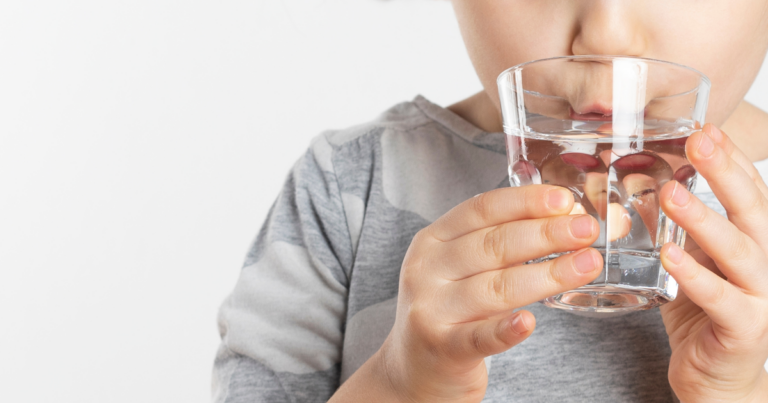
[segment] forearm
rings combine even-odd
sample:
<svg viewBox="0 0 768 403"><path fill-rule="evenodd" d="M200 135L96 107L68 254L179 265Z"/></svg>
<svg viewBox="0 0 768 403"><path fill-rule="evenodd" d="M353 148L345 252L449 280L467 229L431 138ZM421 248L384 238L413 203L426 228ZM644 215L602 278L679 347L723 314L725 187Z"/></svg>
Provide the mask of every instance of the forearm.
<svg viewBox="0 0 768 403"><path fill-rule="evenodd" d="M355 402L378 403L398 403L402 402L393 389L390 383L378 351L346 381L341 386L331 398L328 403L351 403Z"/></svg>

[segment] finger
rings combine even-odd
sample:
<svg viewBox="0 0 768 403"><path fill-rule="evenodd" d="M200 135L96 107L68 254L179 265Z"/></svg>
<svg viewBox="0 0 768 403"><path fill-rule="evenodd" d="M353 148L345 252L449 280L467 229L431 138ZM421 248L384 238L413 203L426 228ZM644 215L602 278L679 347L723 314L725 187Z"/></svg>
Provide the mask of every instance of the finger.
<svg viewBox="0 0 768 403"><path fill-rule="evenodd" d="M711 124L706 124L703 129L710 138L747 173L752 180L765 197L768 197L768 187L759 172L751 161L732 141L727 135L715 126Z"/></svg>
<svg viewBox="0 0 768 403"><path fill-rule="evenodd" d="M536 323L534 315L527 311L521 310L512 314L496 319L491 319L475 322L462 324L455 326L450 338L448 345L452 353L459 359L478 359L503 352L525 340L534 330Z"/></svg>
<svg viewBox="0 0 768 403"><path fill-rule="evenodd" d="M716 274L722 278L725 278L725 275L720 271L715 262L711 257L704 252L693 237L688 234L685 239L684 250L700 264Z"/></svg>
<svg viewBox="0 0 768 403"><path fill-rule="evenodd" d="M602 256L594 249L588 248L577 252L565 255L549 261L484 272L468 278L446 284L440 290L441 303L438 308L443 316L453 323L463 323L487 318L502 312L508 311L578 287L587 284L600 274L602 266Z"/></svg>
<svg viewBox="0 0 768 403"><path fill-rule="evenodd" d="M714 261L701 249L689 250L685 248L686 252L700 265L706 268L714 273L719 277L725 279L725 275L721 272ZM689 241L686 238L686 247Z"/></svg>
<svg viewBox="0 0 768 403"><path fill-rule="evenodd" d="M596 220L588 215L567 215L545 218L516 221L482 229L447 242L437 244L431 249L426 262L431 267L435 267L444 278L451 280L459 280L489 270L501 269L555 253L571 251L589 246L598 238L599 228Z"/></svg>
<svg viewBox="0 0 768 403"><path fill-rule="evenodd" d="M724 328L734 330L743 329L745 318L752 318L750 313L752 309L746 295L730 283L701 265L690 255L673 243L668 243L661 249L661 260L664 267L675 279L682 290L689 299L704 310L713 321Z"/></svg>
<svg viewBox="0 0 768 403"><path fill-rule="evenodd" d="M752 238L760 245L768 245L768 200L756 185L754 181L741 166L732 159L703 132L697 132L690 137L686 144L686 154L696 169L708 182L714 193L727 212L729 220L735 224L739 229Z"/></svg>
<svg viewBox="0 0 768 403"><path fill-rule="evenodd" d="M524 219L541 218L556 215L568 214L573 206L573 196L569 190L561 187L545 185L529 185L531 186L502 188L480 194L456 206L427 227L428 233L438 240L443 241L448 241L477 230L507 222Z"/></svg>
<svg viewBox="0 0 768 403"><path fill-rule="evenodd" d="M660 196L662 204L662 209L668 217L687 231L696 241L703 251L715 261L722 272L729 280L738 286L752 292L768 293L768 271L764 270L765 255L756 243L742 232L732 223L706 206L675 180L663 186Z"/></svg>

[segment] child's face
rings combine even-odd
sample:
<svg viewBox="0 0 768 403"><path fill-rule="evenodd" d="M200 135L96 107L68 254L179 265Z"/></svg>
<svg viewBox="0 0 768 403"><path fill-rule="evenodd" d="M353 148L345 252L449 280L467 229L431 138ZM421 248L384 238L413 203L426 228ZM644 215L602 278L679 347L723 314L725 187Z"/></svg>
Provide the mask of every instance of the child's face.
<svg viewBox="0 0 768 403"><path fill-rule="evenodd" d="M487 94L498 109L499 103L495 79L503 70L520 63L537 59L565 55L598 54L639 56L676 62L698 69L710 78L712 85L707 121L722 125L747 92L759 70L768 47L768 1L762 0L583 0L452 0L457 19L470 57Z"/></svg>

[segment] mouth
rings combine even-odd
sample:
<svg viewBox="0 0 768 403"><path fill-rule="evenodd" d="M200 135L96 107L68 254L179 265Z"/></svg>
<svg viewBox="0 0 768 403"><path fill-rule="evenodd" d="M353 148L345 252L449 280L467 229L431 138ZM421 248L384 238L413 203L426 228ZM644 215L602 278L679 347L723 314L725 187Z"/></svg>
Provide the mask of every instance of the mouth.
<svg viewBox="0 0 768 403"><path fill-rule="evenodd" d="M587 121L612 121L612 111L610 108L606 108L599 105L593 105L581 112L576 112L573 108L569 108L569 115L572 120Z"/></svg>

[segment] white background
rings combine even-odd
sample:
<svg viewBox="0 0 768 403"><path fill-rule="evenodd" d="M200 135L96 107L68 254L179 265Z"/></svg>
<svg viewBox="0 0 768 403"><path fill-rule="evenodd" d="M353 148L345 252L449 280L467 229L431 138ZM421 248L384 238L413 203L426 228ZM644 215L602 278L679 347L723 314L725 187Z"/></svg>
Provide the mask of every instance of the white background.
<svg viewBox="0 0 768 403"><path fill-rule="evenodd" d="M154 0L32 1L3 0L0 6L0 381L0 402L203 402L209 400L210 372L218 338L215 319L218 306L233 287L249 243L256 234L291 165L320 131L365 122L395 103L411 99L419 93L444 107L481 89L463 47L448 1L305 0L187 1ZM763 73L747 99L768 108L768 73Z"/></svg>

